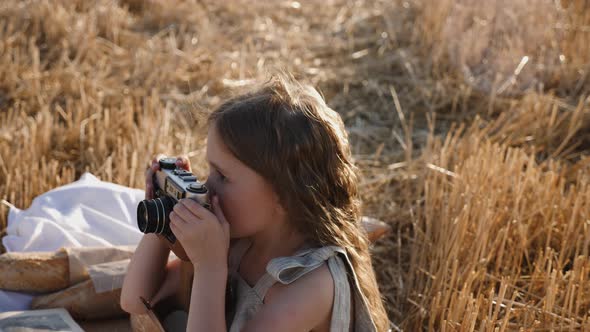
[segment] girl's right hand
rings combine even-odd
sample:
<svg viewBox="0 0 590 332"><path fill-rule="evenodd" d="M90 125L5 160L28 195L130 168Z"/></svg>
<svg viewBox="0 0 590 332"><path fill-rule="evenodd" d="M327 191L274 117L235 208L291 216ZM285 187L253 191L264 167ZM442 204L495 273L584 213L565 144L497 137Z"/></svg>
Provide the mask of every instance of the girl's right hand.
<svg viewBox="0 0 590 332"><path fill-rule="evenodd" d="M159 154L154 158L153 158L149 166L146 170L145 175L145 199L154 199L154 179L153 177L156 171L160 170L159 159L167 157L165 156L167 155ZM187 156L178 156L176 162L176 166L192 172L190 162Z"/></svg>

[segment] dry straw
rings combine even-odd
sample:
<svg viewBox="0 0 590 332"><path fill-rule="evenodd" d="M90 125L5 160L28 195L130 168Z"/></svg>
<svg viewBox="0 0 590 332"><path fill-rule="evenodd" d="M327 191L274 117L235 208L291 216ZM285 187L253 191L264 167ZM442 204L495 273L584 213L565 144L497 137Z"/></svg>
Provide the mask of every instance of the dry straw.
<svg viewBox="0 0 590 332"><path fill-rule="evenodd" d="M188 154L199 176L205 175L203 118L229 93L265 76L270 67L282 67L320 87L330 105L342 115L349 132L356 161L363 176L360 184L365 214L384 219L393 226L393 234L373 247L375 268L394 329L450 331L565 330L589 330L590 290L589 274L590 218L589 157L590 129L588 64L590 60L590 12L585 1L500 1L364 0L294 1L34 0L26 1L8 0L0 2L0 198L20 208L27 208L38 194L77 179L86 170L102 179L142 189L145 164L155 153ZM0 203L0 230L6 226L6 206Z"/></svg>

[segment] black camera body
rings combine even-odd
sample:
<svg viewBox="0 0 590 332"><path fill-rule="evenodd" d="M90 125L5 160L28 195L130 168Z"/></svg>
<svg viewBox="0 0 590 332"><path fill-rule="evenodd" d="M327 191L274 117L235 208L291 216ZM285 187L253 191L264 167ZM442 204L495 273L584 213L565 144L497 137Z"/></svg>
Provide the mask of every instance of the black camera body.
<svg viewBox="0 0 590 332"><path fill-rule="evenodd" d="M160 170L155 172L153 177L154 193L154 199L144 200L139 203L137 209L137 220L139 230L144 233L154 233L163 237L172 245L176 245L176 238L170 228L170 221L169 216L172 211L174 206L180 199L187 198L191 198L206 208L210 209L209 191L204 184L198 181L196 177L189 171L176 167L176 158L163 158L159 160ZM172 248L179 258L183 258Z"/></svg>

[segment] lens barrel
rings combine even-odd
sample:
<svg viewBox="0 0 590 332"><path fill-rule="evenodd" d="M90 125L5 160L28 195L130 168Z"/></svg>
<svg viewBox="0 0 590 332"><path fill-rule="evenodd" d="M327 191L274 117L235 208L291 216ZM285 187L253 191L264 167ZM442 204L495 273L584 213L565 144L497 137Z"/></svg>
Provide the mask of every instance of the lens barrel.
<svg viewBox="0 0 590 332"><path fill-rule="evenodd" d="M175 204L175 200L167 196L149 200L144 200L139 203L137 209L137 221L139 230L143 233L153 233L165 235L171 232L169 226L170 221L169 216L172 211Z"/></svg>

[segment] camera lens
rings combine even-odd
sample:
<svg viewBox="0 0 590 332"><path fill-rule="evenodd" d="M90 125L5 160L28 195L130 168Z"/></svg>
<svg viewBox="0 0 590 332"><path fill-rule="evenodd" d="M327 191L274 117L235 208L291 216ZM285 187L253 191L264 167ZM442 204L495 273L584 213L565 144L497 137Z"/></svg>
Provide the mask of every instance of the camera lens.
<svg viewBox="0 0 590 332"><path fill-rule="evenodd" d="M137 209L137 216L138 228L143 233L150 233L165 234L170 231L169 228L169 215L173 208L173 207L176 202L171 198L167 196L149 200L144 200L139 203Z"/></svg>

